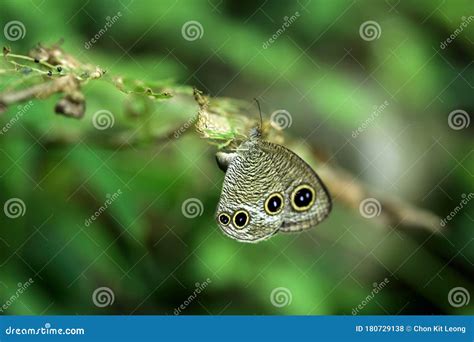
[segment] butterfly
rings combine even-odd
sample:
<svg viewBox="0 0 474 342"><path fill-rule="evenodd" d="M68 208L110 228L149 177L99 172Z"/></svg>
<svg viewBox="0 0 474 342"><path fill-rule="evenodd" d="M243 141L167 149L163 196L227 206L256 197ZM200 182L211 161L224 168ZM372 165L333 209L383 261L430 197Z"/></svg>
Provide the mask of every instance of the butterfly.
<svg viewBox="0 0 474 342"><path fill-rule="evenodd" d="M216 213L216 219L219 226L226 235L241 242L255 243L269 238L279 232L296 232L308 229L318 224L328 216L332 207L331 197L326 187L313 169L295 153L281 145L262 140L261 128L254 128L249 135L248 139L243 141L234 152L217 152L216 157L218 165L225 173L224 181Z"/></svg>

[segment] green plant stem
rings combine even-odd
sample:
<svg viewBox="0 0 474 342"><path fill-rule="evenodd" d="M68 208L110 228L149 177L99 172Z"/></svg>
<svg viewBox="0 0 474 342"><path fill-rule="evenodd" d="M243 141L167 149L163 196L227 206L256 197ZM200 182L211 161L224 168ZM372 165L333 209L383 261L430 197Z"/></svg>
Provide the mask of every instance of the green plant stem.
<svg viewBox="0 0 474 342"><path fill-rule="evenodd" d="M22 55L9 53L6 55L3 53L0 55L5 58L9 58L7 57L13 58L25 60L35 63L35 59L29 56ZM55 66L54 66L45 61L39 60L38 64L42 65L50 69L54 69L57 67Z"/></svg>

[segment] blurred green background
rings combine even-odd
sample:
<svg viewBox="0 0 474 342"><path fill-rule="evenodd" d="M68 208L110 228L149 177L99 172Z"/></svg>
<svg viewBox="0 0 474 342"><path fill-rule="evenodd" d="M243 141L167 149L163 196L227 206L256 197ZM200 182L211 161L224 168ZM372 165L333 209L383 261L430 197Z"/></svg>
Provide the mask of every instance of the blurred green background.
<svg viewBox="0 0 474 342"><path fill-rule="evenodd" d="M146 110L106 82L91 81L82 88L86 99L86 115L81 121L53 114L59 95L36 101L8 131L0 136L0 205L15 197L25 202L25 215L13 219L0 214L0 305L8 304L1 314L170 314L186 303L180 314L352 314L360 304L357 314L473 314L473 303L465 299L460 307L449 304L449 291L462 286L464 296L474 293L473 202L458 212L441 234L435 235L427 231L385 226L337 203L329 219L312 230L297 235L278 235L258 245L241 244L223 235L213 220L224 174L215 166L215 149L190 129L177 139L155 141L152 137L194 117L197 106L181 97L156 101ZM2 1L0 27L15 19L25 25L25 37L11 42L1 35L2 44L10 46L12 53L25 54L38 42L48 45L64 40L62 48L82 62L100 66L112 75L121 75L143 80L195 86L210 95L249 100L258 96L266 116L282 108L291 113L292 124L284 133L326 152L331 161L351 172L357 180L445 217L474 189L473 122L461 129L451 129L447 116L455 110L464 110L470 120L474 111L474 22L468 18L474 14L472 1L247 1L227 0L205 1L36 1ZM116 149L101 145L129 127L140 139L140 144ZM114 114L115 127L98 132L92 124L92 116L101 109ZM190 219L183 214L182 204L192 197L203 203L202 214ZM183 25L195 20L203 27L197 40L184 39ZM94 302L94 291L106 286L115 296L105 307ZM121 17L88 49L84 47L117 12ZM368 38L359 30L366 21L376 21L376 37ZM84 222L111 197L114 201L91 225ZM0 93L21 77L0 74ZM13 105L0 118L3 128L19 109ZM209 285L189 301L197 285L209 281ZM32 278L33 283L17 297L18 287ZM373 119L355 138L354 133L371 115ZM127 115L127 106L137 105L138 116ZM386 101L389 105L374 118L372 112ZM374 295L374 284L387 283ZM458 29L454 40L441 46ZM279 33L286 19L292 22ZM263 48L274 34L278 38Z"/></svg>

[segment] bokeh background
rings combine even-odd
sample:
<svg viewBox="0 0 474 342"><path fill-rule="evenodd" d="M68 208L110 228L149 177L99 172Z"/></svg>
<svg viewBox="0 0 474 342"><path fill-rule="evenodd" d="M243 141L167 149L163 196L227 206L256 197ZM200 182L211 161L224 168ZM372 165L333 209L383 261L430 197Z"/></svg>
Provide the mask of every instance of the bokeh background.
<svg viewBox="0 0 474 342"><path fill-rule="evenodd" d="M176 139L153 139L160 134L172 130L196 115L196 105L179 97L142 103L120 92L109 83L92 80L83 86L87 112L82 120L56 115L53 109L60 95L36 101L0 138L0 205L15 197L26 205L17 219L0 214L0 305L4 305L1 314L172 314L183 304L180 314L352 314L360 304L357 314L473 314L473 202L463 206L439 235L419 228L386 226L338 203L337 197L331 217L316 228L297 235L279 235L256 245L241 244L223 235L213 220L224 174L215 166L215 148L189 129ZM357 181L436 213L442 218L450 214L473 191L474 161L473 144L474 28L472 1L248 1L226 0L204 1L67 1L5 1L1 4L0 27L16 19L25 26L24 38L13 41L1 35L2 44L11 47L12 53L25 54L39 42L48 45L63 41L61 47L82 62L100 66L111 75L122 75L145 81L196 87L212 96L248 100L259 97L266 117L279 108L291 112L292 124L284 133L326 153L332 162L349 171ZM101 144L121 134L126 127L139 137L140 144L115 149ZM100 131L93 127L92 116L101 109L112 112L115 122L112 128ZM23 81L20 74L1 73L0 93ZM193 197L203 204L197 215L183 215L182 204ZM182 29L187 22L198 21L199 38L186 39ZM120 11L119 19L87 49L84 45ZM112 197L114 202L90 225L84 222ZM21 108L12 105L0 118L3 128ZM452 289L457 290L461 305L450 303ZM97 302L97 292L105 287L105 305ZM453 111L463 121L456 126L448 118ZM367 33L360 29L368 21L372 27ZM374 116L374 109L386 103L384 110ZM18 296L18 288L32 281ZM203 289L197 295L196 284Z"/></svg>

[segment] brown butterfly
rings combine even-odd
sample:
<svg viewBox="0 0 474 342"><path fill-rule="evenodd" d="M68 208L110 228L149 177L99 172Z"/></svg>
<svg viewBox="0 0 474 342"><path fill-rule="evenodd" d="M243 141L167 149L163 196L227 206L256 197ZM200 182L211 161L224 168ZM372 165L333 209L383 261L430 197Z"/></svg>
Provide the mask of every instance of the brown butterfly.
<svg viewBox="0 0 474 342"><path fill-rule="evenodd" d="M331 197L326 187L313 169L295 153L280 145L262 140L260 128L254 128L251 133L249 139L242 142L235 151L227 152L217 152L216 157L219 167L226 173L216 215L216 220L225 234L239 241L255 243L269 238L278 232L298 232L317 225L327 217L332 207Z"/></svg>

